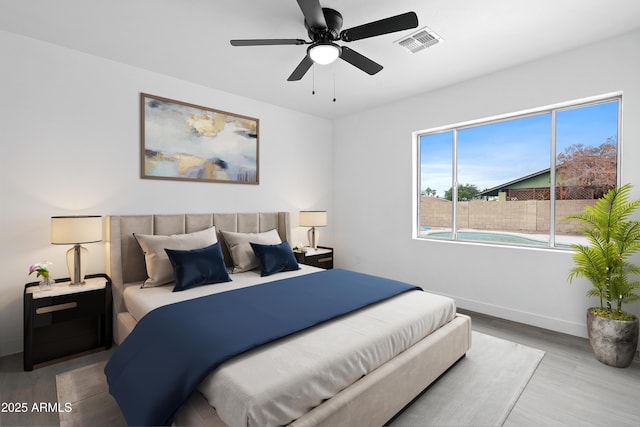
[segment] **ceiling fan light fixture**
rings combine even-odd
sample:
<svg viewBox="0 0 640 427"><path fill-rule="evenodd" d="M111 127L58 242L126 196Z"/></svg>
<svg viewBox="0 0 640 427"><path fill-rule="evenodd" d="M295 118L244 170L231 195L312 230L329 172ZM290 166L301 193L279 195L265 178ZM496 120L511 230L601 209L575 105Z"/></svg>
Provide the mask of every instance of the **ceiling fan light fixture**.
<svg viewBox="0 0 640 427"><path fill-rule="evenodd" d="M313 45L308 48L308 53L313 62L322 65L326 65L331 63L335 61L340 55L340 47L333 43L319 43Z"/></svg>

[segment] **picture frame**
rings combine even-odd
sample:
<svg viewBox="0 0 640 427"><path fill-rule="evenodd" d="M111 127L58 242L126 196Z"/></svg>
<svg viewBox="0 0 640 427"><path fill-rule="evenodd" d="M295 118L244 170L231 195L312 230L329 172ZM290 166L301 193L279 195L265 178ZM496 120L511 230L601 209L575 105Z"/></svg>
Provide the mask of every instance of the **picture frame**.
<svg viewBox="0 0 640 427"><path fill-rule="evenodd" d="M154 179L226 183L259 185L259 119L144 93L140 93L141 113L141 179Z"/></svg>

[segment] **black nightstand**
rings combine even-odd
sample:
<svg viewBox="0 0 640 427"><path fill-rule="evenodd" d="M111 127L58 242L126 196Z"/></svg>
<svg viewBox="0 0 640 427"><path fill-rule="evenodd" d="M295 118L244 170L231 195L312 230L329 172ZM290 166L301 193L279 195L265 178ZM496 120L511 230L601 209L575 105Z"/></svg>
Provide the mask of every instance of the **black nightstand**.
<svg viewBox="0 0 640 427"><path fill-rule="evenodd" d="M333 269L333 249L328 247L319 247L315 250L308 248L304 248L308 251L305 252L297 250L294 253L298 262L304 264L313 266L325 269Z"/></svg>
<svg viewBox="0 0 640 427"><path fill-rule="evenodd" d="M38 282L26 283L24 293L24 371L32 371L34 365L100 347L108 350L112 344L112 299L110 278L103 274L85 276L86 284L70 286L69 279L56 280L51 290L40 290Z"/></svg>

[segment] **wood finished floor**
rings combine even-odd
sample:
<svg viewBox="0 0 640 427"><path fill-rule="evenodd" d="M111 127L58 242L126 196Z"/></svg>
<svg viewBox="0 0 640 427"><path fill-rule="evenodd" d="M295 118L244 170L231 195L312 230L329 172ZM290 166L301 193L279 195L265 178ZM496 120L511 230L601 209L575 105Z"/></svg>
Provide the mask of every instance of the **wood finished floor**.
<svg viewBox="0 0 640 427"><path fill-rule="evenodd" d="M640 426L640 361L636 358L629 368L621 369L609 367L597 361L592 353L587 339L576 337L475 313L466 313L471 315L474 330L543 350L547 353L503 426L508 427L567 427Z"/></svg>
<svg viewBox="0 0 640 427"><path fill-rule="evenodd" d="M475 313L466 313L472 316L474 330L543 350L547 353L504 425L508 427L587 426L640 426L640 360L635 360L631 367L624 369L611 368L596 361L591 352L587 340ZM110 352L101 351L27 372L22 371L22 353L0 358L0 402L26 402L30 406L35 402L56 402L55 374L108 359ZM30 412L23 414L0 412L0 426L59 426L58 413Z"/></svg>

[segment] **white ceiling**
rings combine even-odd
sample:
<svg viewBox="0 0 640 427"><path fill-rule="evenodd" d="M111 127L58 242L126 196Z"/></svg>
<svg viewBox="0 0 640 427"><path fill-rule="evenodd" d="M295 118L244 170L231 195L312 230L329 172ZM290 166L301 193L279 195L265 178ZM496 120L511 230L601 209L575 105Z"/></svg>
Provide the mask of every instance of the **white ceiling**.
<svg viewBox="0 0 640 427"><path fill-rule="evenodd" d="M322 6L334 8L343 14L344 29L413 10L418 14L419 28L427 26L443 37L444 42L414 55L393 43L401 37L410 34L411 30L348 43L349 47L383 65L385 69L372 77L343 61L327 66L317 66L299 82L287 82L287 78L305 54L307 46L231 47L228 40L247 38L308 38L297 0L0 0L0 29L20 34L214 88L322 117L333 118L445 86L640 28L640 0L394 0L321 0ZM333 103L334 77L337 102ZM311 95L314 79L316 94Z"/></svg>

